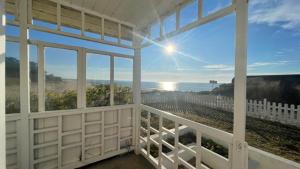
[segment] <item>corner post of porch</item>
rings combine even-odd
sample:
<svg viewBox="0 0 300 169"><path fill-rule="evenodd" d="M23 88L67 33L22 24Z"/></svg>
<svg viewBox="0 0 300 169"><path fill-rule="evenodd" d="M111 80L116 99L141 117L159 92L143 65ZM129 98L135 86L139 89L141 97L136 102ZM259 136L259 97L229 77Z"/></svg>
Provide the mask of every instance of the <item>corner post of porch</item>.
<svg viewBox="0 0 300 169"><path fill-rule="evenodd" d="M6 137L5 132L6 134L5 125L5 54L6 50L5 43L6 38L5 33L5 0L0 0L0 22L1 20L0 27L0 140L0 168L6 168Z"/></svg>
<svg viewBox="0 0 300 169"><path fill-rule="evenodd" d="M134 30L133 37L134 54L133 65L133 93L134 113L134 125L133 125L135 133L135 137L134 141L135 143L135 147L134 149L136 154L139 154L139 142L140 122L140 115L141 107L140 109L141 101L141 44L142 40L141 39L138 35L136 31L137 30Z"/></svg>
<svg viewBox="0 0 300 169"><path fill-rule="evenodd" d="M248 0L234 0L236 7L236 29L235 62L235 68L234 91L234 113L233 134L233 138L232 169L248 169L248 158L247 143L245 142L246 114L246 92L247 70L247 34L248 12Z"/></svg>
<svg viewBox="0 0 300 169"><path fill-rule="evenodd" d="M29 77L29 56L28 51L29 53L28 46L28 31L27 26L28 20L27 15L28 17L28 1L26 0L20 0L19 3L19 17L18 15L20 22L20 113L21 117L20 122L19 128L20 126L20 138L22 138L19 145L20 145L20 168L24 168L25 169L30 168L29 160L29 120L28 115L30 111L30 95L29 82L30 84Z"/></svg>

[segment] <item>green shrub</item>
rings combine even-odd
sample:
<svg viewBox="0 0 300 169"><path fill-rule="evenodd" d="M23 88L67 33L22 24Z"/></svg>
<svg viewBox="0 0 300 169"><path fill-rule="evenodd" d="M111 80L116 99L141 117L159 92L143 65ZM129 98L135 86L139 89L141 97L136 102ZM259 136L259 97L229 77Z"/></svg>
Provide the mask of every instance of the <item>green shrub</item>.
<svg viewBox="0 0 300 169"><path fill-rule="evenodd" d="M133 97L132 92L130 87L127 87L115 85L114 88L114 101L115 105L129 104L133 102Z"/></svg>
<svg viewBox="0 0 300 169"><path fill-rule="evenodd" d="M92 86L94 87L89 87L86 91L87 107L107 106L110 105L110 85L109 85L99 84L101 85Z"/></svg>
<svg viewBox="0 0 300 169"><path fill-rule="evenodd" d="M77 107L77 91L73 90L65 90L61 93L53 91L46 91L45 104L45 110L49 111L53 110L57 110L76 109ZM110 85L102 84L87 88L86 93L87 107L93 107L106 106L110 105ZM116 86L115 91L116 89L115 100L117 100L117 104L125 104L132 103L132 93L130 88L126 87ZM20 113L20 99L17 97L6 97L6 114L15 113ZM38 112L38 94L31 92L30 95L30 112Z"/></svg>
<svg viewBox="0 0 300 169"><path fill-rule="evenodd" d="M16 97L8 97L10 98L6 98L6 114L16 113L20 113L20 99Z"/></svg>
<svg viewBox="0 0 300 169"><path fill-rule="evenodd" d="M45 109L48 111L51 110L60 110L73 109L77 108L77 94L75 90L65 90L63 93L49 92L46 93Z"/></svg>

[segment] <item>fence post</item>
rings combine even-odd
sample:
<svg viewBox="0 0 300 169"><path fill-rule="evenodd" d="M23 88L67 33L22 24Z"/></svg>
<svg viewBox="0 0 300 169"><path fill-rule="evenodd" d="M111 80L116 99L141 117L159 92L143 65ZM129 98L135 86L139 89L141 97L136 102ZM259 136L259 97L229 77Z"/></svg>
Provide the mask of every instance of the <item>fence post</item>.
<svg viewBox="0 0 300 169"><path fill-rule="evenodd" d="M263 105L263 101L259 100L261 101L258 101L258 110L257 114L258 112L258 116L261 120L262 119L264 108L263 110L264 103Z"/></svg>
<svg viewBox="0 0 300 169"><path fill-rule="evenodd" d="M273 114L275 122L276 121L278 121L279 117L279 113L278 115L279 111L279 106L280 104L277 105L274 101L273 104L273 110L274 114Z"/></svg>
<svg viewBox="0 0 300 169"><path fill-rule="evenodd" d="M284 104L284 110L283 115L283 119L282 119L284 124L286 124L288 122L289 116L289 108L288 104Z"/></svg>
<svg viewBox="0 0 300 169"><path fill-rule="evenodd" d="M298 105L297 108L297 113L296 111L297 116L296 123L299 128L300 126L300 105Z"/></svg>
<svg viewBox="0 0 300 169"><path fill-rule="evenodd" d="M259 115L258 110L258 101L256 100L254 100L254 117L258 117L258 113Z"/></svg>
<svg viewBox="0 0 300 169"><path fill-rule="evenodd" d="M283 122L283 114L282 110L283 108L282 103L278 103L277 112L277 117L279 121L279 122Z"/></svg>
<svg viewBox="0 0 300 169"><path fill-rule="evenodd" d="M267 116L268 120L272 120L272 107L270 106L272 106L270 101L267 101L267 113L268 115Z"/></svg>
<svg viewBox="0 0 300 169"><path fill-rule="evenodd" d="M267 100L265 97L263 100L263 118L264 120L267 115Z"/></svg>
<svg viewBox="0 0 300 169"><path fill-rule="evenodd" d="M296 111L295 113L295 105L292 104L290 107L289 119L288 117L289 120L288 121L289 124L295 124L296 125L295 121L296 123L295 115Z"/></svg>

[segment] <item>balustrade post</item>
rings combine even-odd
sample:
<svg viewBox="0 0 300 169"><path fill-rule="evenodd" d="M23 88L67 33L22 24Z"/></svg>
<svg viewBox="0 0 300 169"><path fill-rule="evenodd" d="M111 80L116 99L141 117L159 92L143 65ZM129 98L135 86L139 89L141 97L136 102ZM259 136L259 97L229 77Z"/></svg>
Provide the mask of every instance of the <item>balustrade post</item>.
<svg viewBox="0 0 300 169"><path fill-rule="evenodd" d="M264 104L263 108L264 112L263 110L264 114L263 112L264 116L264 118L267 114L267 100L268 99L264 98L263 103Z"/></svg>
<svg viewBox="0 0 300 169"><path fill-rule="evenodd" d="M296 124L295 121L296 120L295 117L295 105L292 104L290 107L290 110L288 123L293 124L293 125Z"/></svg>
<svg viewBox="0 0 300 169"><path fill-rule="evenodd" d="M235 62L235 68L234 91L234 109L233 144L233 154L232 169L248 169L247 162L247 145L245 141L246 114L246 92L247 70L247 35L248 13L248 0L235 0L234 2L236 6L236 29Z"/></svg>
<svg viewBox="0 0 300 169"><path fill-rule="evenodd" d="M179 151L179 125L175 120L175 132L174 141L174 145L175 149L174 150L174 167L172 168L177 169L178 169L179 159L178 153Z"/></svg>
<svg viewBox="0 0 300 169"><path fill-rule="evenodd" d="M134 117L133 121L135 121L135 122L134 126L133 124L134 130L135 143L134 141L135 148L135 153L138 154L140 153L139 143L140 127L141 106L141 45L142 39L135 35L133 37L134 54L133 65L133 102L135 106L134 111Z"/></svg>

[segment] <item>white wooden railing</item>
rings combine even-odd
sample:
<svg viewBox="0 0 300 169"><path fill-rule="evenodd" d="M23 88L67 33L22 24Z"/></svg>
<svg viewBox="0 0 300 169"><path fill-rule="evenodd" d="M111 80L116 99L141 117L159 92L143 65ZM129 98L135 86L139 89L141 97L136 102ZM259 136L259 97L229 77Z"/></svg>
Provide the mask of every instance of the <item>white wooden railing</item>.
<svg viewBox="0 0 300 169"><path fill-rule="evenodd" d="M229 133L198 123L189 120L164 111L159 110L142 104L141 109L141 113L140 122L146 124L146 126L141 125L139 132L139 148L142 155L146 158L157 168L170 168L177 169L180 164L189 169L209 168L220 169L230 169L232 164L232 145L233 135ZM220 155L200 145L202 137L208 138L228 149L228 158ZM179 142L179 138L182 134L182 128L187 128L195 134L196 138L194 143L187 145L185 145ZM169 129L164 126L163 120L167 120L172 123L174 123L174 129ZM158 117L158 124L159 128L155 129L153 125L153 116ZM151 153L153 146L156 146L158 150L158 157L153 156ZM166 141L166 134L170 137L174 138L174 145L172 145ZM167 154L162 151L163 146L167 147L172 151ZM193 165L188 162L193 156L196 160L195 165ZM188 156L183 154L189 154Z"/></svg>
<svg viewBox="0 0 300 169"><path fill-rule="evenodd" d="M247 100L247 116L278 122L285 124L294 125L300 127L300 105L293 105L284 104L280 103L270 102L265 99L263 100ZM220 96L212 95L200 95L195 93L179 92L174 92L170 93L162 93L158 94L153 93L143 94L142 101L143 104L159 103L163 103L182 102L196 104L230 112L233 112L233 98L229 97Z"/></svg>
<svg viewBox="0 0 300 169"><path fill-rule="evenodd" d="M179 165L183 165L185 168L192 169L199 169L197 168L206 169L210 168L217 169L232 169L232 145L233 135L229 133L198 123L180 117L173 114L144 105L141 105L141 116L139 121L146 124L146 126L140 125L140 129L137 135L139 138L138 146L141 154L153 164L157 168L162 168L177 169ZM300 164L250 146L245 143L246 148L245 157L248 162L244 168L255 169L300 169ZM216 143L228 149L228 156L225 157L214 152L205 147L201 143L202 137L213 140ZM192 133L196 136L195 143L184 145L179 141L179 137L187 133ZM174 123L174 128L166 128L163 121L168 119L168 123ZM158 156L154 157L150 152L154 150L152 145L158 147ZM158 122L158 131L154 126L153 121L153 116L159 119ZM165 154L162 150L162 145L168 148L172 151ZM188 163L194 156L196 160L195 165ZM174 145L171 144L165 139L170 138L174 139Z"/></svg>

